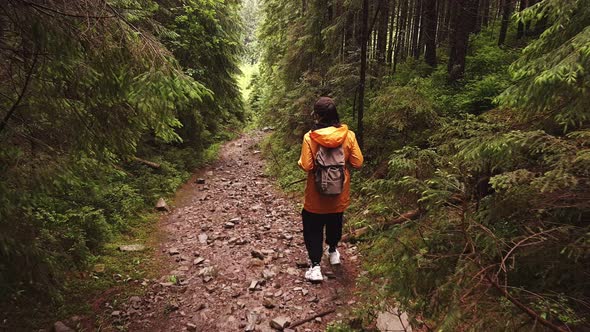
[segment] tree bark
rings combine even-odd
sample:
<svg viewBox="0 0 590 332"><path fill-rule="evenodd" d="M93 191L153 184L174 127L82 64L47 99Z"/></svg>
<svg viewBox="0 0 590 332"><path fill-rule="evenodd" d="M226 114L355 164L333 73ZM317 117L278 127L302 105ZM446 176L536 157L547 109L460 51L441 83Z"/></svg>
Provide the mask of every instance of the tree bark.
<svg viewBox="0 0 590 332"><path fill-rule="evenodd" d="M448 69L448 75L449 81L456 81L464 76L465 66L465 61L468 49L469 34L471 33L475 25L475 20L477 5L477 0L456 0L455 2L457 7L452 22L452 37L450 41L450 47Z"/></svg>
<svg viewBox="0 0 590 332"><path fill-rule="evenodd" d="M420 27L421 13L422 9L421 4L422 0L415 0L414 9L413 21L412 42L412 54L415 59L418 59L420 54Z"/></svg>
<svg viewBox="0 0 590 332"><path fill-rule="evenodd" d="M361 56L360 71L359 94L359 103L358 116L357 120L358 122L357 126L358 140L359 146L363 149L364 137L363 123L364 107L364 101L365 85L366 77L367 55L367 43L368 13L369 5L368 0L363 0L362 11L361 36Z"/></svg>
<svg viewBox="0 0 590 332"><path fill-rule="evenodd" d="M385 64L386 60L387 41L388 35L389 11L389 0L380 0L380 11L378 27L378 33L376 47L377 58L377 62L381 65Z"/></svg>
<svg viewBox="0 0 590 332"><path fill-rule="evenodd" d="M437 20L438 15L437 10L437 0L426 0L424 4L424 13L425 17L423 19L424 40L425 48L425 62L432 67L437 66L436 51Z"/></svg>
<svg viewBox="0 0 590 332"><path fill-rule="evenodd" d="M500 30L498 44L500 46L504 44L506 38L510 17L512 10L512 0L503 0L502 15L501 27Z"/></svg>

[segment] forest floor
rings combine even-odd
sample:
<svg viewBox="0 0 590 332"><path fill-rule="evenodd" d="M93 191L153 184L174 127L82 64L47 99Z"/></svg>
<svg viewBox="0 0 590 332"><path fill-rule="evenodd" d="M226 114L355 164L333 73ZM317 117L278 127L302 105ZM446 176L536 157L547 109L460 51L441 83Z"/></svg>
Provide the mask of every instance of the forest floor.
<svg viewBox="0 0 590 332"><path fill-rule="evenodd" d="M321 264L325 279L323 283L313 284L305 281L304 273L309 265L303 239L298 202L275 188L273 180L264 175L264 162L257 147L264 134L256 131L227 143L221 149L219 159L210 166L200 170L178 191L172 210L161 217L160 226L163 236L157 252L164 268L159 279L152 279L143 282L144 293L123 299L115 307L107 303L102 304L108 322L102 325L102 330L157 331L270 331L272 319L283 317L293 323L333 309L337 311L299 325L294 331L324 331L328 322L344 316L348 307L354 303L354 282L358 272L358 255L356 247L345 243L339 248L343 258L343 265L332 267L325 257ZM196 179L203 179L205 183L198 184Z"/></svg>

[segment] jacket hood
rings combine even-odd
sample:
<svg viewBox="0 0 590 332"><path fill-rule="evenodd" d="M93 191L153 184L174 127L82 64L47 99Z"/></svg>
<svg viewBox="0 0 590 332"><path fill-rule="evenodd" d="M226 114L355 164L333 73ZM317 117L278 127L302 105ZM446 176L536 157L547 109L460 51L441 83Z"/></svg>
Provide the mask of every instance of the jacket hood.
<svg viewBox="0 0 590 332"><path fill-rule="evenodd" d="M310 135L311 139L321 145L329 148L333 148L342 145L348 133L348 126L344 124L337 128L332 126L319 129L311 132Z"/></svg>

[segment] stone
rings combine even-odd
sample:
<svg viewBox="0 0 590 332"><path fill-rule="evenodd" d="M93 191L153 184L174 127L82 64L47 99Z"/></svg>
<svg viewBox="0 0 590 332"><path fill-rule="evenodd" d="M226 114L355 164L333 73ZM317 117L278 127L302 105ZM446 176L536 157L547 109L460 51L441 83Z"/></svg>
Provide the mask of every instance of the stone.
<svg viewBox="0 0 590 332"><path fill-rule="evenodd" d="M270 299L265 297L264 299L263 297L263 301L262 303L265 308L270 309L274 308L275 306L275 305Z"/></svg>
<svg viewBox="0 0 590 332"><path fill-rule="evenodd" d="M140 244L132 244L130 245L122 245L118 247L119 250L125 252L130 252L141 251L145 250L146 247L144 245Z"/></svg>
<svg viewBox="0 0 590 332"><path fill-rule="evenodd" d="M213 171L208 171L206 172L207 176L213 176L214 172L213 174Z"/></svg>
<svg viewBox="0 0 590 332"><path fill-rule="evenodd" d="M409 323L408 317L406 313L402 313L399 316L395 313L399 313L399 309L395 308L392 312L386 311L378 313L376 324L377 329L382 332L389 331L413 331Z"/></svg>
<svg viewBox="0 0 590 332"><path fill-rule="evenodd" d="M166 202L163 198L159 198L156 204L156 210L161 211L170 211L170 210Z"/></svg>
<svg viewBox="0 0 590 332"><path fill-rule="evenodd" d="M224 228L229 229L231 229L235 227L235 224L231 222L227 222L224 224Z"/></svg>
<svg viewBox="0 0 590 332"><path fill-rule="evenodd" d="M187 331L194 332L198 331L197 330L197 326L195 324L191 323L187 323L186 327L187 329Z"/></svg>
<svg viewBox="0 0 590 332"><path fill-rule="evenodd" d="M202 264L205 260L203 257L199 257L195 259L194 259L193 263L194 265L198 265Z"/></svg>
<svg viewBox="0 0 590 332"><path fill-rule="evenodd" d="M206 244L208 239L208 235L206 233L202 233L198 235L198 239L201 244Z"/></svg>
<svg viewBox="0 0 590 332"><path fill-rule="evenodd" d="M217 272L215 268L212 266L208 266L210 267L205 267L200 270L198 274L200 276L207 277L211 277L215 276Z"/></svg>
<svg viewBox="0 0 590 332"><path fill-rule="evenodd" d="M266 269L262 271L262 277L267 280L269 280L275 276L275 273L273 271Z"/></svg>
<svg viewBox="0 0 590 332"><path fill-rule="evenodd" d="M117 318L121 316L121 311L114 311L111 313L111 317L113 317Z"/></svg>
<svg viewBox="0 0 590 332"><path fill-rule="evenodd" d="M197 178L195 182L198 184L205 184L205 179L201 178Z"/></svg>
<svg viewBox="0 0 590 332"><path fill-rule="evenodd" d="M291 323L289 318L283 316L279 316L271 320L269 324L273 328L281 331L288 327L290 323Z"/></svg>
<svg viewBox="0 0 590 332"><path fill-rule="evenodd" d="M265 259L264 258L264 254L261 252L257 250L252 250L251 253L252 257L257 258L261 260Z"/></svg>
<svg viewBox="0 0 590 332"><path fill-rule="evenodd" d="M240 223L241 219L241 217L236 217L231 219L230 218L229 222L236 224Z"/></svg>
<svg viewBox="0 0 590 332"><path fill-rule="evenodd" d="M56 332L74 332L74 330L67 326L62 322L60 321L58 321L54 324L53 329Z"/></svg>
<svg viewBox="0 0 590 332"><path fill-rule="evenodd" d="M252 291L256 290L256 288L258 284L258 280L252 280L248 288L251 292Z"/></svg>
<svg viewBox="0 0 590 332"><path fill-rule="evenodd" d="M311 265L307 262L296 262L297 269L298 268L309 268L310 266Z"/></svg>
<svg viewBox="0 0 590 332"><path fill-rule="evenodd" d="M177 248L172 248L168 250L169 255L173 256L174 255L179 255L180 253L179 249Z"/></svg>
<svg viewBox="0 0 590 332"><path fill-rule="evenodd" d="M255 311L251 311L247 313L247 322L248 322L245 328L245 331L250 332L251 332L255 331L257 322L258 320L258 313L254 312Z"/></svg>

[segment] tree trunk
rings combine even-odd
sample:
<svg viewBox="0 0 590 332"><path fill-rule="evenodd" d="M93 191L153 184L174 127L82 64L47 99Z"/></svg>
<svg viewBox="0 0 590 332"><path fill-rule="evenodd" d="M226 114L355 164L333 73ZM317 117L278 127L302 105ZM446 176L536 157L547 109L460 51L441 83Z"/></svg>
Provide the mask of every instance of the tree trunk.
<svg viewBox="0 0 590 332"><path fill-rule="evenodd" d="M468 47L469 35L472 31L475 25L475 20L477 5L477 0L455 0L456 8L452 23L452 37L450 41L450 47L448 69L448 77L450 81L455 81L463 77L465 69L465 63Z"/></svg>
<svg viewBox="0 0 590 332"><path fill-rule="evenodd" d="M425 62L432 67L437 66L436 51L437 20L437 0L426 0L424 4L424 10L423 27L424 33L425 55Z"/></svg>
<svg viewBox="0 0 590 332"><path fill-rule="evenodd" d="M501 25L498 43L499 46L503 45L505 42L508 27L512 10L512 0L503 0L502 17Z"/></svg>
<svg viewBox="0 0 590 332"><path fill-rule="evenodd" d="M421 4L422 0L415 0L414 15L413 25L412 40L412 54L415 59L418 59L420 54L420 24L422 7Z"/></svg>
<svg viewBox="0 0 590 332"><path fill-rule="evenodd" d="M392 62L393 55L394 41L394 36L395 26L394 28L395 19L397 16L399 5L397 8L394 1L391 7L392 7L392 11L391 11L389 27L388 36L388 38L387 61L386 59L387 64L391 64Z"/></svg>
<svg viewBox="0 0 590 332"><path fill-rule="evenodd" d="M521 20L520 22L519 20L517 30L517 34L516 38L519 39L520 39L523 37L524 33L524 24ZM519 11L522 11L527 8L527 0L520 0Z"/></svg>
<svg viewBox="0 0 590 332"><path fill-rule="evenodd" d="M363 0L362 12L361 35L361 56L360 71L359 94L358 124L357 126L358 142L362 150L364 139L363 141L364 133L363 126L364 104L365 83L366 79L367 51L367 43L368 13L368 9L369 5L368 0Z"/></svg>
<svg viewBox="0 0 590 332"><path fill-rule="evenodd" d="M378 33L376 46L377 52L377 61L379 65L385 64L386 60L387 41L388 35L389 11L389 0L380 0L380 10L378 26Z"/></svg>
<svg viewBox="0 0 590 332"><path fill-rule="evenodd" d="M402 55L404 47L406 18L408 6L408 0L401 0L400 7L399 18L398 18L396 39L397 39L395 50L394 59L394 72L396 71L398 62L402 59Z"/></svg>

